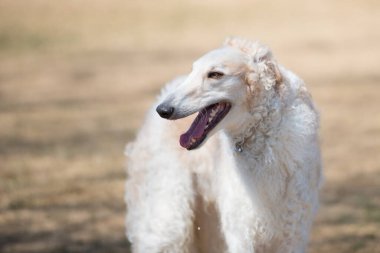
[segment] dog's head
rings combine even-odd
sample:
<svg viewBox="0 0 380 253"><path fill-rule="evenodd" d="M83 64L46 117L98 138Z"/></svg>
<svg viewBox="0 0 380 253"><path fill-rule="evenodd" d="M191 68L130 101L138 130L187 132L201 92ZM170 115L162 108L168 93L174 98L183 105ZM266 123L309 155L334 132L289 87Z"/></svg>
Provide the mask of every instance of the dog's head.
<svg viewBox="0 0 380 253"><path fill-rule="evenodd" d="M180 136L180 145L189 150L197 148L209 137L222 128L237 128L246 119L251 109L260 103L268 94L273 92L281 81L281 75L276 63L273 58L270 49L260 44L237 38L228 38L223 46L204 55L193 64L193 69L186 79L164 98L163 102L156 109L161 117L174 120L189 116L196 112L200 112L187 132Z"/></svg>

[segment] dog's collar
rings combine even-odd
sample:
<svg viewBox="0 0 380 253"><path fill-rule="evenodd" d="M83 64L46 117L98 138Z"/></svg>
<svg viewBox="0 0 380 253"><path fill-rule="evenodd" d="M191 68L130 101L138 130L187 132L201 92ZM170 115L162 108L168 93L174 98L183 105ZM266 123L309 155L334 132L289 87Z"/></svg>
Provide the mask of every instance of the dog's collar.
<svg viewBox="0 0 380 253"><path fill-rule="evenodd" d="M234 139L234 146L235 152L240 153L242 153L247 145L247 143L254 135L256 131L257 125L258 125L260 121L256 121L258 122L252 122L252 123L248 125L247 130L245 133L239 136L236 136Z"/></svg>
<svg viewBox="0 0 380 253"><path fill-rule="evenodd" d="M251 113L253 116L252 122L251 120L250 124L249 122L245 128L246 130L242 133L244 134L238 135L233 137L233 140L235 152L240 153L245 152L243 151L247 148L251 148L248 146L253 142L255 138L255 134L256 134L261 123L263 122L264 118L268 116L268 113L265 111L261 113L255 113L257 114Z"/></svg>
<svg viewBox="0 0 380 253"><path fill-rule="evenodd" d="M242 146L241 143L235 143L235 152L240 153L242 153L244 151Z"/></svg>

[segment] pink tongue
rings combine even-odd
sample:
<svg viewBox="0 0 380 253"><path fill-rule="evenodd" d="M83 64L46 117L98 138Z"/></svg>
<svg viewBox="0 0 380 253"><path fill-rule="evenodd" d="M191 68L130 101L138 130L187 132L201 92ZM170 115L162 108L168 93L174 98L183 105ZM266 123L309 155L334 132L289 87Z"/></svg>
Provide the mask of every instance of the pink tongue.
<svg viewBox="0 0 380 253"><path fill-rule="evenodd" d="M192 124L188 131L180 136L180 145L185 148L188 148L191 144L191 140L192 138L199 139L203 135L206 125L208 121L208 113L203 111L204 112L200 112L200 113ZM198 121L198 117L200 117L199 119Z"/></svg>

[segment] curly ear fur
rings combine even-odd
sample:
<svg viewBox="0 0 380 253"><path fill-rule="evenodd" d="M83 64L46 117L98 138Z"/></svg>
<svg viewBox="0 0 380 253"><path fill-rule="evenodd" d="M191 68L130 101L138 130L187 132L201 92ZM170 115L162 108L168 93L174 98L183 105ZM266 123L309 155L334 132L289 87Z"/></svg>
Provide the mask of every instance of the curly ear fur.
<svg viewBox="0 0 380 253"><path fill-rule="evenodd" d="M225 40L223 45L233 47L238 49L247 54L249 60L248 65L248 70L245 78L248 85L253 86L254 84L261 83L265 88L267 90L274 88L276 89L278 85L282 82L282 77L279 69L277 63L273 57L272 53L268 47L257 42L252 42L248 40L236 37L230 37ZM252 90L252 87L249 88Z"/></svg>

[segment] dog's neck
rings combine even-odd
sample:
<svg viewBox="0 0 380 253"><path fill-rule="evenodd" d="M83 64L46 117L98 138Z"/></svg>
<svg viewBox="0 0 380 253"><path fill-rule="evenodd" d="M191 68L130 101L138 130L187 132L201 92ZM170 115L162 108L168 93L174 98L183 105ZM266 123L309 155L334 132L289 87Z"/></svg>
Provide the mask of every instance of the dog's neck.
<svg viewBox="0 0 380 253"><path fill-rule="evenodd" d="M242 153L246 152L251 154L258 155L262 154L265 150L267 146L268 139L272 137L278 129L281 122L281 116L282 104L281 100L277 97L272 97L270 101L266 101L255 106L249 111L249 115L245 121L238 129L233 130L228 133L231 138L234 148L237 153Z"/></svg>

